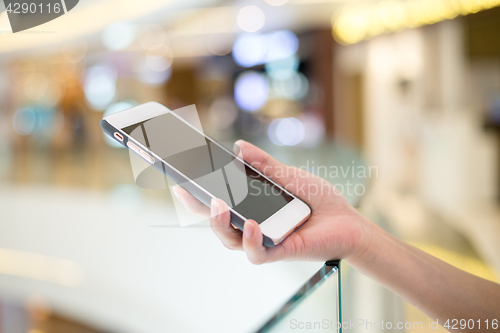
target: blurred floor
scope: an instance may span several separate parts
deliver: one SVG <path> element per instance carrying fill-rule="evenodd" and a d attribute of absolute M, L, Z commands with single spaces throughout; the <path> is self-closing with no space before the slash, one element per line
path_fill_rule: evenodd
<path fill-rule="evenodd" d="M 177 220 L 170 204 L 152 198 L 138 202 L 136 197 L 116 200 L 112 195 L 94 193 L 83 190 L 57 190 L 41 187 L 16 187 L 4 186 L 0 191 L 3 214 L 9 218 L 2 223 L 9 226 L 0 237 L 1 249 L 11 249 L 18 252 L 8 252 L 1 257 L 0 293 L 5 297 L 22 300 L 34 295 L 45 300 L 56 313 L 71 317 L 104 330 L 128 332 L 156 332 L 166 330 L 180 332 L 206 331 L 223 332 L 246 331 L 263 321 L 320 267 L 322 263 L 283 263 L 274 265 L 254 266 L 247 261 L 243 253 L 227 251 L 214 236 L 208 226 L 197 228 L 179 228 L 171 222 Z M 62 259 L 61 271 L 51 272 Z M 18 259 L 14 266 L 7 263 L 14 258 Z"/>

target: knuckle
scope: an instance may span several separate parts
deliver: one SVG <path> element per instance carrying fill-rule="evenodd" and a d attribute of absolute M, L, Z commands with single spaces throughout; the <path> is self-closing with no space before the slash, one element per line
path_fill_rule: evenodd
<path fill-rule="evenodd" d="M 266 165 L 269 163 L 270 159 L 270 155 L 266 153 L 265 153 L 262 158 L 261 163 L 261 164 Z"/>

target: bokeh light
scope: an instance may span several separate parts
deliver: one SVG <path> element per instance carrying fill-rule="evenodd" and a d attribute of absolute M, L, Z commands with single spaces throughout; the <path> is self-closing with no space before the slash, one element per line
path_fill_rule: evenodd
<path fill-rule="evenodd" d="M 23 59 L 16 62 L 13 68 L 12 79 L 13 77 L 14 82 L 20 85 L 25 85 L 27 80 L 30 75 L 34 74 L 36 70 L 36 66 L 34 62 L 32 60 L 24 59 Z"/>
<path fill-rule="evenodd" d="M 272 61 L 286 59 L 296 54 L 299 44 L 297 36 L 292 32 L 288 30 L 280 30 L 267 33 L 268 34 L 248 33 L 241 34 L 236 40 L 233 47 L 233 57 L 236 63 L 243 67 L 250 67 Z"/>
<path fill-rule="evenodd" d="M 36 144 L 45 144 L 52 138 L 53 138 L 59 134 L 64 123 L 64 116 L 55 109 L 33 105 L 29 107 L 18 109 L 14 114 L 12 121 L 14 131 L 19 134 L 25 136 L 30 135 L 36 137 Z"/>
<path fill-rule="evenodd" d="M 255 32 L 259 30 L 264 26 L 265 22 L 265 15 L 263 10 L 256 6 L 252 5 L 250 6 L 246 6 L 240 9 L 238 13 L 236 18 L 238 25 L 243 31 L 250 32 Z"/>
<path fill-rule="evenodd" d="M 151 69 L 150 65 L 148 65 L 147 58 L 148 57 L 141 59 L 136 63 L 134 72 L 136 77 L 139 81 L 147 84 L 153 86 L 158 86 L 163 84 L 168 81 L 171 76 L 172 72 L 172 66 L 167 67 L 165 71 L 158 71 Z M 165 63 L 161 64 L 155 64 L 159 67 L 168 65 Z M 149 61 L 151 64 L 153 60 L 150 59 Z"/>
<path fill-rule="evenodd" d="M 48 87 L 48 80 L 46 76 L 40 73 L 34 73 L 30 74 L 26 80 L 24 90 L 25 95 L 32 100 L 37 101 L 42 99 L 45 95 L 47 91 Z"/>
<path fill-rule="evenodd" d="M 67 56 L 63 55 L 55 57 L 51 65 L 51 76 L 56 80 L 62 83 L 74 78 L 78 78 L 82 76 L 85 71 L 85 65 L 84 61 L 76 62 L 72 62 L 67 60 Z"/>
<path fill-rule="evenodd" d="M 357 5 L 355 6 L 345 6 L 339 18 L 332 18 L 332 22 L 334 35 L 337 41 L 343 44 L 349 44 L 356 43 L 364 39 L 367 35 L 370 10 L 367 6 L 361 6 Z"/>
<path fill-rule="evenodd" d="M 212 126 L 220 130 L 224 130 L 230 127 L 234 123 L 237 118 L 238 114 L 237 106 L 235 102 L 231 97 L 227 96 L 223 96 L 214 100 L 209 109 L 209 119 Z"/>
<path fill-rule="evenodd" d="M 166 33 L 164 29 L 160 25 L 156 24 L 148 24 L 141 28 L 138 35 L 138 40 L 141 47 L 146 50 L 153 50 L 158 48 L 165 44 L 166 40 Z"/>
<path fill-rule="evenodd" d="M 72 41 L 64 43 L 62 47 L 63 54 L 66 61 L 74 63 L 81 61 L 85 56 L 88 50 L 88 46 L 85 40 L 81 39 L 77 39 Z"/>
<path fill-rule="evenodd" d="M 339 14 L 332 15 L 332 30 L 334 38 L 341 44 L 351 44 L 359 42 L 364 39 L 371 38 L 380 34 L 397 31 L 407 28 L 413 28 L 455 18 L 458 14 L 465 15 L 498 6 L 499 0 L 464 0 L 460 1 L 440 0 L 424 0 L 404 1 L 384 0 L 374 4 L 361 4 L 356 2 L 350 3 L 345 5 Z"/>
<path fill-rule="evenodd" d="M 128 23 L 122 22 L 118 22 L 113 24 L 112 24 L 103 31 L 102 36 L 102 41 L 105 47 L 111 50 L 121 50 L 129 46 L 135 39 L 136 35 L 136 31 L 135 27 Z"/>
<path fill-rule="evenodd" d="M 268 137 L 274 144 L 282 146 L 294 146 L 300 143 L 304 138 L 305 132 L 305 128 L 303 123 L 299 119 L 295 118 L 280 118 L 275 120 L 268 126 Z"/>
<path fill-rule="evenodd" d="M 265 0 L 266 2 L 267 3 L 273 6 L 281 6 L 289 2 L 289 0 Z"/>
<path fill-rule="evenodd" d="M 294 55 L 287 58 L 278 60 L 271 61 L 266 63 L 265 66 L 266 71 L 271 78 L 276 79 L 286 79 L 291 77 L 298 70 L 299 64 L 299 58 L 295 55 Z"/>
<path fill-rule="evenodd" d="M 149 68 L 154 71 L 158 72 L 162 72 L 168 69 L 172 65 L 173 59 L 173 53 L 171 49 L 164 45 L 156 49 L 148 51 L 146 58 L 146 63 Z"/>
<path fill-rule="evenodd" d="M 252 71 L 248 71 L 239 75 L 236 81 L 234 90 L 235 100 L 237 104 L 242 110 L 251 112 L 256 111 L 262 107 L 266 103 L 269 92 L 269 84 L 266 76 L 260 73 Z"/>
<path fill-rule="evenodd" d="M 306 147 L 314 147 L 322 143 L 325 137 L 325 129 L 324 122 L 320 116 L 308 113 L 307 113 L 299 117 L 300 120 L 304 126 L 305 131 L 303 140 L 301 141 L 300 145 Z"/>
<path fill-rule="evenodd" d="M 269 124 L 267 133 L 268 133 L 269 140 L 276 145 L 281 146 L 283 146 L 283 144 L 277 139 L 276 134 L 276 128 L 278 124 L 281 120 L 283 118 L 279 118 L 274 120 Z"/>
<path fill-rule="evenodd" d="M 290 77 L 284 78 L 276 78 L 272 79 L 271 83 L 271 87 L 273 92 L 274 97 L 290 99 L 295 100 L 300 100 L 304 98 L 308 95 L 309 89 L 309 83 L 306 77 L 302 73 L 294 72 Z"/>
<path fill-rule="evenodd" d="M 281 30 L 277 31 L 271 32 L 266 35 L 267 53 L 266 61 L 271 61 L 283 59 L 287 58 L 295 54 L 298 50 L 299 42 L 297 36 L 292 32 L 288 30 Z"/>
<path fill-rule="evenodd" d="M 50 139 L 58 135 L 60 132 L 64 123 L 64 116 L 53 108 L 37 107 L 30 108 L 34 111 L 36 118 L 36 125 L 34 129 L 31 134 L 36 136 L 37 143 L 42 143 L 46 142 Z"/>
<path fill-rule="evenodd" d="M 206 41 L 207 47 L 211 53 L 215 55 L 222 56 L 226 55 L 230 53 L 235 40 L 234 35 L 230 33 L 226 33 L 224 34 L 213 34 L 208 36 Z"/>
<path fill-rule="evenodd" d="M 34 111 L 30 108 L 24 108 L 17 110 L 14 114 L 13 119 L 13 123 L 12 121 L 14 131 L 19 134 L 24 136 L 28 135 L 32 133 L 36 126 L 36 115 Z"/>
<path fill-rule="evenodd" d="M 237 64 L 243 67 L 251 67 L 256 65 L 263 64 L 266 60 L 267 52 L 267 48 L 265 36 L 260 34 L 241 34 L 236 40 L 233 47 L 233 52 L 232 54 L 233 58 Z"/>
<path fill-rule="evenodd" d="M 55 107 L 61 99 L 63 92 L 63 88 L 61 84 L 54 79 L 50 79 L 49 78 L 46 92 L 39 102 L 42 106 L 49 108 Z"/>
<path fill-rule="evenodd" d="M 108 66 L 104 65 L 95 65 L 90 68 L 87 71 L 85 79 L 84 88 L 85 96 L 87 101 L 92 108 L 100 111 L 105 109 L 113 100 L 116 94 L 116 72 Z"/>

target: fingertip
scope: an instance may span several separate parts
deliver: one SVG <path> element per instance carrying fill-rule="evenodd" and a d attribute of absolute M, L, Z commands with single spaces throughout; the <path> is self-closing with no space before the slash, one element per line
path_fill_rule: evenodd
<path fill-rule="evenodd" d="M 246 141 L 240 139 L 236 141 L 235 144 L 236 145 L 240 146 L 242 144 L 246 142 Z"/>
<path fill-rule="evenodd" d="M 241 156 L 241 147 L 242 143 L 246 142 L 242 140 L 238 140 L 234 143 L 233 148 L 233 152 L 237 155 L 241 157 L 240 154 Z"/>

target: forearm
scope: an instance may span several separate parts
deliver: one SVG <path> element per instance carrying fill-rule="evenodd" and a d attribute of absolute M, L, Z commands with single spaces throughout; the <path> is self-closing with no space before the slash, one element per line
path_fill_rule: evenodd
<path fill-rule="evenodd" d="M 361 272 L 377 281 L 420 309 L 434 319 L 438 319 L 440 324 L 444 324 L 448 319 L 456 319 L 491 320 L 495 319 L 500 320 L 500 285 L 469 274 L 393 237 L 373 224 L 370 228 L 370 245 L 361 256 L 346 261 Z"/>

